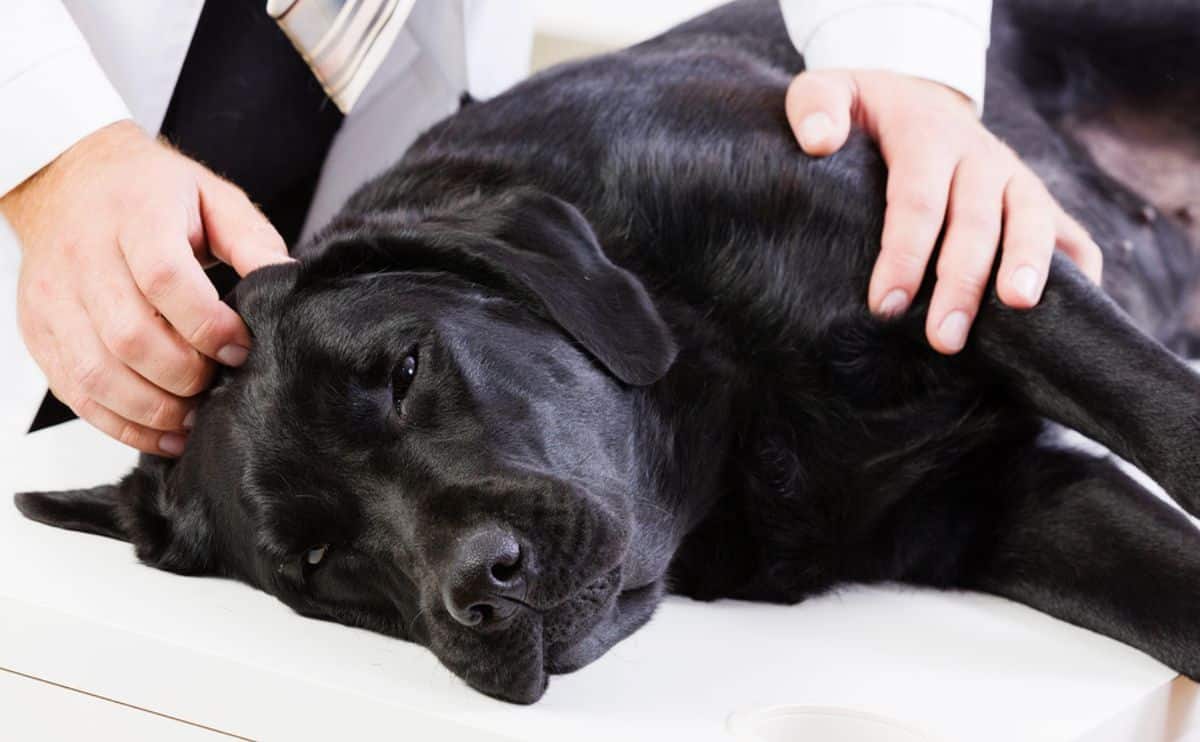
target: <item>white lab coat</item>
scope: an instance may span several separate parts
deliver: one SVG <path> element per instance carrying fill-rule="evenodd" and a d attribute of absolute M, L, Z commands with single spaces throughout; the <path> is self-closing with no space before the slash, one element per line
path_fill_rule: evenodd
<path fill-rule="evenodd" d="M 159 131 L 204 1 L 200 0 L 1 0 L 0 5 L 0 196 L 13 188 L 86 135 L 114 121 L 131 117 L 150 133 Z M 420 0 L 414 7 L 386 59 L 334 139 L 313 200 L 305 233 L 325 222 L 356 187 L 394 161 L 422 130 L 454 110 L 464 89 L 481 99 L 497 93 L 527 74 L 532 38 L 532 12 L 526 3 L 512 0 Z"/>

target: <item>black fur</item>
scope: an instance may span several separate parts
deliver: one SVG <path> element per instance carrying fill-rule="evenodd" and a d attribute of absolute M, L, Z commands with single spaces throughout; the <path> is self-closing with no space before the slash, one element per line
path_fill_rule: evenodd
<path fill-rule="evenodd" d="M 863 299 L 880 234 L 885 173 L 877 150 L 861 135 L 834 157 L 815 161 L 800 154 L 782 113 L 785 86 L 801 67 L 772 0 L 733 3 L 632 49 L 548 71 L 491 101 L 474 103 L 425 134 L 397 166 L 360 191 L 326 230 L 299 250 L 299 264 L 266 268 L 245 280 L 233 298 L 256 338 L 248 365 L 225 374 L 203 404 L 187 452 L 177 463 L 150 458 L 116 488 L 19 495 L 18 506 L 33 519 L 131 540 L 143 560 L 168 570 L 233 576 L 273 593 L 300 612 L 423 642 L 472 686 L 501 698 L 528 703 L 542 696 L 549 673 L 573 671 L 647 621 L 665 587 L 696 597 L 794 602 L 846 581 L 886 581 L 990 591 L 1127 642 L 1193 677 L 1200 676 L 1200 539 L 1190 523 L 1105 461 L 1058 449 L 1045 436 L 1043 418 L 1077 428 L 1142 468 L 1189 512 L 1200 513 L 1200 379 L 1158 341 L 1182 351 L 1193 341 L 1185 316 L 1196 289 L 1196 249 L 1176 222 L 1139 219 L 1145 200 L 1097 166 L 1064 123 L 1068 115 L 1102 118 L 1112 104 L 1184 105 L 1200 80 L 1200 17 L 1187 2 L 997 2 L 985 122 L 1024 156 L 1107 249 L 1107 296 L 1058 259 L 1039 308 L 1022 314 L 988 298 L 967 349 L 955 359 L 935 355 L 922 338 L 928 285 L 909 314 L 889 323 L 871 317 Z M 449 584 L 478 563 L 494 564 L 476 604 L 451 609 Z M 514 542 L 519 560 L 463 555 L 464 544 Z M 397 374 L 411 354 L 418 369 L 411 385 Z"/>

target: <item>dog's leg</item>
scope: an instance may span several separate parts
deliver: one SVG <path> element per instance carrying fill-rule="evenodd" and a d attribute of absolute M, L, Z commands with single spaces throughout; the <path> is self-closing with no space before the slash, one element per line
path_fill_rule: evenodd
<path fill-rule="evenodd" d="M 985 375 L 999 374 L 1008 387 L 1037 414 L 1066 425 L 1094 439 L 1143 470 L 1190 513 L 1200 515 L 1200 377 L 1182 361 L 1139 330 L 1117 306 L 1061 256 L 1056 256 L 1042 301 L 1036 308 L 1023 312 L 1004 307 L 992 293 L 980 314 L 971 351 L 972 359 L 982 364 Z"/>
<path fill-rule="evenodd" d="M 1200 533 L 1183 514 L 1164 503 L 1119 470 L 1113 462 L 1067 451 L 1030 449 L 994 477 L 976 478 L 972 490 L 956 485 L 926 504 L 944 516 L 941 521 L 949 530 L 931 541 L 926 530 L 900 535 L 918 566 L 902 578 L 913 583 L 971 589 L 1003 596 L 1063 620 L 1129 644 L 1192 678 L 1200 678 L 1200 633 L 1196 630 L 1200 607 Z M 927 529 L 930 518 L 920 521 Z"/>

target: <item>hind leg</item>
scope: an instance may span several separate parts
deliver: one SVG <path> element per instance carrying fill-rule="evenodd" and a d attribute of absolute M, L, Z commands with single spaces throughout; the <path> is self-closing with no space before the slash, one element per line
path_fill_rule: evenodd
<path fill-rule="evenodd" d="M 995 490 L 979 492 L 969 506 L 962 501 L 968 497 L 960 487 L 943 501 L 944 511 L 969 530 L 952 565 L 945 562 L 936 570 L 928 560 L 907 576 L 911 582 L 972 589 L 999 595 L 1133 646 L 1189 677 L 1200 678 L 1200 533 L 1184 515 L 1164 503 L 1120 471 L 1113 462 L 1059 450 L 1035 449 L 1019 459 L 1020 472 L 986 484 Z"/>

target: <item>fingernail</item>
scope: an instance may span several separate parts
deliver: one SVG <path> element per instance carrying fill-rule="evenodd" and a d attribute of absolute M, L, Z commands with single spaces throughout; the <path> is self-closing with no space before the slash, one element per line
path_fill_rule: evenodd
<path fill-rule="evenodd" d="M 159 448 L 163 451 L 172 455 L 177 456 L 182 454 L 187 440 L 184 436 L 174 433 L 166 433 L 159 440 Z"/>
<path fill-rule="evenodd" d="M 800 138 L 803 148 L 807 150 L 820 145 L 831 133 L 833 126 L 832 120 L 826 113 L 819 112 L 808 115 L 800 124 Z"/>
<path fill-rule="evenodd" d="M 947 315 L 942 321 L 938 329 L 938 338 L 946 349 L 955 352 L 962 349 L 965 345 L 969 323 L 969 319 L 966 313 L 960 310 L 956 310 Z"/>
<path fill-rule="evenodd" d="M 182 426 L 186 429 L 190 430 L 193 427 L 195 418 L 195 410 L 190 410 L 186 415 L 182 422 Z"/>
<path fill-rule="evenodd" d="M 1035 303 L 1038 299 L 1039 275 L 1036 269 L 1028 265 L 1024 265 L 1019 268 L 1012 274 L 1011 279 L 1012 285 L 1019 296 L 1030 303 Z"/>
<path fill-rule="evenodd" d="M 232 344 L 223 347 L 217 351 L 217 359 L 226 366 L 240 366 L 245 362 L 248 355 L 248 349 L 242 346 Z"/>
<path fill-rule="evenodd" d="M 878 314 L 883 317 L 888 318 L 892 318 L 897 316 L 904 312 L 909 306 L 909 298 L 907 292 L 902 289 L 893 289 L 887 294 L 879 305 Z"/>

